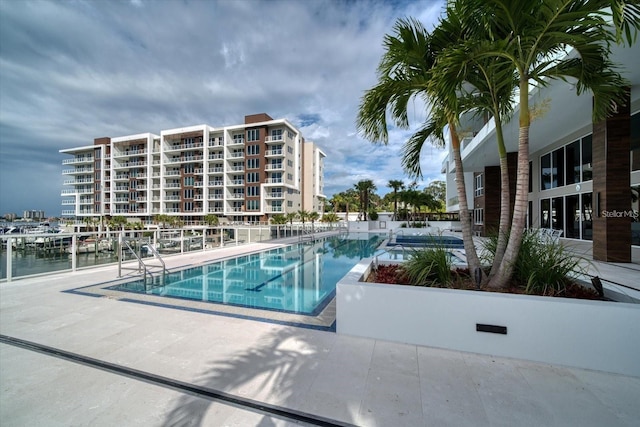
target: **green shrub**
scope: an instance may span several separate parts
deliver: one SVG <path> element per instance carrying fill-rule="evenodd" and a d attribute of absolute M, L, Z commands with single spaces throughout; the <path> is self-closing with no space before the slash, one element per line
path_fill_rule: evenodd
<path fill-rule="evenodd" d="M 451 258 L 447 249 L 441 245 L 429 248 L 414 250 L 407 260 L 403 263 L 401 268 L 403 272 L 413 285 L 420 286 L 447 287 L 452 282 L 451 262 Z"/>
<path fill-rule="evenodd" d="M 515 284 L 523 288 L 530 294 L 553 295 L 561 295 L 565 293 L 567 285 L 572 282 L 575 276 L 585 272 L 584 264 L 588 264 L 588 260 L 568 250 L 558 242 L 542 236 L 535 230 L 527 230 L 523 235 L 522 243 L 514 267 L 513 279 Z M 491 236 L 484 244 L 483 260 L 489 262 L 493 260 L 497 244 L 497 236 Z"/>

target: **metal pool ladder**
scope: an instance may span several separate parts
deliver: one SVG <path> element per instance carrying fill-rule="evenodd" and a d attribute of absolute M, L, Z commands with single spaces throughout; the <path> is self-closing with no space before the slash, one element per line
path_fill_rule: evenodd
<path fill-rule="evenodd" d="M 147 276 L 151 277 L 151 281 L 153 284 L 153 276 L 154 278 L 152 267 L 161 268 L 160 286 L 164 286 L 167 272 L 166 266 L 160 254 L 154 246 L 150 243 L 146 243 L 140 247 L 146 246 L 153 255 L 153 259 L 156 259 L 160 261 L 160 265 L 146 264 L 143 259 L 129 243 L 129 241 L 122 239 L 122 244 L 119 248 L 120 251 L 118 259 L 118 277 L 122 277 L 122 270 L 125 269 L 142 272 L 145 286 L 147 283 Z M 122 266 L 122 250 L 126 248 L 138 261 L 138 267 L 136 268 Z"/>

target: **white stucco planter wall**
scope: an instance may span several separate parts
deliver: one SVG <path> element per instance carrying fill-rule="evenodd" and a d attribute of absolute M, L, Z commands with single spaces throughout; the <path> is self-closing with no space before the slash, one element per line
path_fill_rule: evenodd
<path fill-rule="evenodd" d="M 337 333 L 464 351 L 626 374 L 640 377 L 640 305 L 627 303 L 579 300 L 543 297 L 369 283 L 359 281 L 370 268 L 371 259 L 361 262 L 337 284 Z M 504 326 L 508 329 L 506 335 L 476 331 L 476 324 Z"/>

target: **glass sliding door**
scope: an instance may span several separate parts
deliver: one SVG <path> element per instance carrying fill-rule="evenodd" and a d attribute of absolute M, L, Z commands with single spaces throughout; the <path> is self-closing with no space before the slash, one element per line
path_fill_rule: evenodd
<path fill-rule="evenodd" d="M 580 204 L 579 200 L 580 196 L 576 194 L 577 195 L 571 195 L 566 197 L 565 224 L 565 230 L 564 237 L 571 238 L 580 239 L 580 225 L 581 215 Z"/>
<path fill-rule="evenodd" d="M 582 200 L 581 209 L 582 231 L 582 240 L 593 240 L 593 231 L 592 226 L 593 216 L 592 197 L 592 193 L 585 193 L 580 195 Z"/>

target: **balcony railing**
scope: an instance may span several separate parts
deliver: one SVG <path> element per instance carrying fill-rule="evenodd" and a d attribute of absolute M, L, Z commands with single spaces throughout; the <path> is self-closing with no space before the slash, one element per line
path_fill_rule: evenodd
<path fill-rule="evenodd" d="M 223 181 L 209 181 L 208 185 L 211 187 L 216 187 L 225 185 Z"/>
<path fill-rule="evenodd" d="M 284 140 L 284 133 L 280 135 L 276 135 L 268 136 L 265 138 L 265 142 L 269 143 L 272 142 L 283 142 Z"/>
<path fill-rule="evenodd" d="M 266 156 L 282 156 L 283 154 L 283 150 L 281 149 L 278 149 L 274 150 L 267 150 L 265 153 Z"/>
<path fill-rule="evenodd" d="M 268 164 L 265 166 L 265 170 L 284 170 L 284 168 L 283 164 L 279 163 L 281 164 Z"/>
<path fill-rule="evenodd" d="M 195 143 L 179 144 L 172 144 L 165 147 L 165 151 L 182 151 L 192 149 L 202 148 L 203 146 L 203 142 L 193 142 Z"/>
<path fill-rule="evenodd" d="M 224 169 L 223 167 L 217 167 L 213 168 L 209 168 L 208 170 L 208 173 L 221 173 L 225 170 Z"/>
<path fill-rule="evenodd" d="M 64 159 L 62 163 L 64 165 L 72 164 L 85 163 L 92 163 L 95 159 L 91 156 L 87 157 L 78 157 L 71 159 Z"/>

